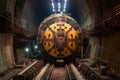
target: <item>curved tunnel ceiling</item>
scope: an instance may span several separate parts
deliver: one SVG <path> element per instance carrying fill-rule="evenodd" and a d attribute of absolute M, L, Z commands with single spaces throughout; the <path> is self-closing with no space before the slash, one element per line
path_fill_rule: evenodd
<path fill-rule="evenodd" d="M 41 22 L 42 21 L 47 17 L 52 14 L 52 11 L 51 0 L 10 0 L 12 1 L 8 0 L 0 0 L 0 8 L 2 8 L 4 9 L 12 15 L 12 18 L 23 27 L 27 28 L 28 29 L 36 31 Z M 71 14 L 69 15 L 74 18 L 80 25 L 83 29 L 84 28 L 88 25 L 98 23 L 103 20 L 104 17 L 105 19 L 107 14 L 109 17 L 109 13 L 114 6 L 118 4 L 120 4 L 120 0 L 109 0 L 109 3 L 108 0 L 68 0 L 68 4 L 66 12 Z"/>
<path fill-rule="evenodd" d="M 35 26 L 37 30 L 38 25 L 39 27 L 40 22 L 44 20 L 47 17 L 53 13 L 52 11 L 51 0 L 17 0 L 16 4 L 18 5 L 15 5 L 19 7 L 16 7 L 16 15 L 18 19 L 18 20 L 22 20 L 19 22 L 22 22 L 23 25 L 34 26 Z M 86 16 L 87 15 L 89 14 L 89 9 L 86 1 L 84 0 L 68 0 L 67 8 L 66 13 L 70 15 L 72 17 L 81 25 L 82 25 L 81 23 Z"/>

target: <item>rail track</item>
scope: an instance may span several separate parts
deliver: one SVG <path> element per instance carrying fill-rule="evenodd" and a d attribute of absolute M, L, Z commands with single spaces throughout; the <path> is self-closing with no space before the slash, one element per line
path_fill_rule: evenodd
<path fill-rule="evenodd" d="M 86 80 L 84 79 L 83 79 L 81 75 L 80 75 L 78 70 L 77 69 L 74 64 L 70 63 L 71 64 L 66 64 L 62 66 L 57 66 L 53 64 L 48 63 L 44 65 L 44 62 L 40 61 L 36 61 L 34 62 L 30 65 L 21 71 L 21 70 L 15 70 L 12 72 L 9 73 L 11 74 L 7 74 L 7 76 L 1 79 L 0 80 Z M 16 74 L 15 76 L 10 76 L 13 75 Z M 19 73 L 17 72 L 19 71 Z"/>
<path fill-rule="evenodd" d="M 72 63 L 70 64 L 66 64 L 66 65 L 61 67 L 57 67 L 53 64 L 48 64 L 50 63 L 46 64 L 45 66 L 35 79 L 36 80 L 84 80 L 79 73 L 76 68 Z"/>
<path fill-rule="evenodd" d="M 1 77 L 0 80 L 10 80 L 11 76 L 12 78 L 13 76 L 21 71 L 21 69 L 15 69 L 13 70 L 9 73 L 5 74 L 5 76 Z"/>

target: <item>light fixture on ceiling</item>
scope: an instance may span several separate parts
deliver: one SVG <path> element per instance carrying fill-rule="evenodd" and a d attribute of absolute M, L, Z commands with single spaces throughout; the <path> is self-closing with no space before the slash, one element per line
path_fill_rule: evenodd
<path fill-rule="evenodd" d="M 52 2 L 52 9 L 54 13 L 55 11 L 55 5 L 53 0 L 51 0 Z"/>
<path fill-rule="evenodd" d="M 58 12 L 60 12 L 61 8 L 60 2 L 58 2 Z"/>
<path fill-rule="evenodd" d="M 64 3 L 63 12 L 67 11 L 66 10 L 67 0 L 64 0 Z"/>
<path fill-rule="evenodd" d="M 64 12 L 65 13 L 66 12 L 67 0 L 57 0 L 56 2 L 55 0 L 51 0 L 52 3 L 52 10 L 53 12 L 63 13 Z M 56 6 L 55 6 L 57 4 L 57 8 L 56 8 Z M 56 10 L 57 9 L 57 10 Z"/>

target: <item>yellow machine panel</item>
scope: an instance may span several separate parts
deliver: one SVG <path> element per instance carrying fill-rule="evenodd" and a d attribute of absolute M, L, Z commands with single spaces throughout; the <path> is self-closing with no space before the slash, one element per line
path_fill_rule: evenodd
<path fill-rule="evenodd" d="M 69 41 L 67 46 L 74 51 L 75 51 L 75 50 L 77 47 L 77 45 L 75 41 Z"/>
<path fill-rule="evenodd" d="M 50 41 L 45 41 L 47 42 L 43 42 L 45 43 L 43 44 L 46 51 L 49 51 L 54 45 L 54 43 Z"/>
<path fill-rule="evenodd" d="M 68 24 L 64 22 L 57 22 L 57 23 L 54 23 L 50 25 L 50 27 L 54 32 L 57 32 L 59 28 L 58 26 L 61 26 L 61 29 L 64 29 L 65 32 L 67 32 L 72 27 Z M 60 25 L 61 24 L 61 25 Z"/>
<path fill-rule="evenodd" d="M 46 39 L 53 39 L 53 33 L 47 28 L 44 33 L 45 40 Z"/>
<path fill-rule="evenodd" d="M 72 54 L 71 53 L 69 49 L 65 48 L 64 49 L 62 52 L 62 53 L 64 56 L 68 56 Z"/>
<path fill-rule="evenodd" d="M 78 35 L 76 31 L 74 31 L 76 30 L 72 28 L 72 29 L 67 35 L 69 39 L 76 39 Z"/>
<path fill-rule="evenodd" d="M 58 54 L 59 56 L 59 51 L 57 49 L 53 49 L 50 51 L 50 55 L 54 56 L 52 57 L 57 57 Z"/>

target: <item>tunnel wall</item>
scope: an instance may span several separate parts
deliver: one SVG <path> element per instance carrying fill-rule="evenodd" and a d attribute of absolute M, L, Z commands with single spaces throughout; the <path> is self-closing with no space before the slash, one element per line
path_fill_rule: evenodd
<path fill-rule="evenodd" d="M 117 75 L 120 75 L 120 44 L 120 34 L 119 30 L 120 30 L 119 24 L 120 20 L 119 16 L 120 8 L 120 0 L 115 0 L 117 1 L 111 0 L 109 0 L 109 4 L 107 0 L 91 0 L 93 1 L 88 0 L 88 5 L 90 10 L 91 18 L 91 24 L 90 22 L 88 26 L 87 23 L 86 23 L 89 18 L 90 17 L 83 18 L 85 19 L 82 24 L 83 24 L 82 27 L 89 27 L 90 25 L 91 30 L 87 33 L 85 34 L 91 35 L 91 33 L 94 35 L 90 36 L 89 37 L 89 45 L 86 52 L 87 56 L 91 59 L 91 64 L 95 62 L 97 60 L 101 61 L 105 63 L 110 67 L 111 71 Z"/>
<path fill-rule="evenodd" d="M 23 61 L 25 60 L 24 48 L 18 48 L 20 49 L 16 49 L 16 57 L 15 58 L 16 64 L 18 64 Z"/>
<path fill-rule="evenodd" d="M 32 46 L 32 41 L 27 38 L 22 37 L 18 35 L 14 36 L 14 51 L 15 63 L 18 64 L 22 63 L 26 58 L 31 58 L 33 54 L 32 49 L 33 49 Z M 29 49 L 28 52 L 24 49 L 28 48 Z"/>
<path fill-rule="evenodd" d="M 0 72 L 2 72 L 8 69 L 8 68 L 12 68 L 14 63 L 14 59 L 13 50 L 13 35 L 11 34 L 0 34 Z"/>
<path fill-rule="evenodd" d="M 89 39 L 89 47 L 90 51 L 89 49 L 89 54 L 88 54 L 91 60 L 91 65 L 94 61 L 95 57 L 99 57 L 100 53 L 100 46 L 101 48 L 100 41 L 100 37 L 93 37 Z"/>
<path fill-rule="evenodd" d="M 102 37 L 102 47 L 100 57 L 102 59 L 107 63 L 108 63 L 108 64 L 110 67 L 113 73 L 117 73 L 115 74 L 120 75 L 120 32 L 115 32 L 117 33 L 112 33 L 111 35 L 105 36 Z"/>
<path fill-rule="evenodd" d="M 6 9 L 6 6 L 7 0 L 0 0 L 0 6 L 2 9 Z"/>
<path fill-rule="evenodd" d="M 90 48 L 89 53 L 90 55 L 89 56 L 91 60 L 91 65 L 94 61 L 98 60 L 103 62 L 107 64 L 107 66 L 109 66 L 112 72 L 116 74 L 116 75 L 120 75 L 120 52 L 119 54 L 120 50 L 120 40 L 119 42 L 120 38 L 120 32 L 114 32 L 116 33 L 112 33 L 108 35 L 104 35 L 100 37 L 94 37 L 90 38 L 89 42 L 90 44 L 89 43 Z"/>

